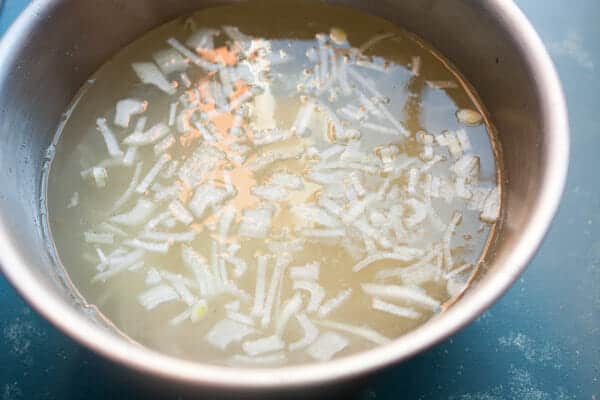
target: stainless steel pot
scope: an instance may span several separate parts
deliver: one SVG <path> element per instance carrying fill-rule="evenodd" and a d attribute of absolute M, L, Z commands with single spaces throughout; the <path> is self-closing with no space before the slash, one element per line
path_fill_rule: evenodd
<path fill-rule="evenodd" d="M 388 345 L 331 362 L 273 369 L 236 369 L 212 366 L 176 359 L 133 344 L 102 327 L 89 309 L 82 308 L 62 279 L 44 239 L 40 202 L 42 169 L 45 153 L 66 106 L 87 77 L 114 52 L 149 29 L 178 15 L 221 2 L 213 0 L 110 0 L 34 0 L 2 40 L 0 48 L 0 260 L 4 273 L 27 301 L 58 328 L 91 349 L 142 373 L 214 392 L 241 392 L 292 391 L 297 388 L 320 388 L 342 383 L 401 361 L 435 344 L 473 320 L 501 296 L 523 270 L 540 244 L 558 206 L 567 172 L 569 139 L 566 107 L 558 78 L 542 43 L 528 22 L 511 0 L 433 0 L 331 1 L 352 6 L 384 17 L 414 32 L 432 44 L 454 62 L 475 87 L 488 109 L 501 141 L 506 182 L 503 189 L 504 221 L 484 266 L 465 295 L 450 309 Z"/>

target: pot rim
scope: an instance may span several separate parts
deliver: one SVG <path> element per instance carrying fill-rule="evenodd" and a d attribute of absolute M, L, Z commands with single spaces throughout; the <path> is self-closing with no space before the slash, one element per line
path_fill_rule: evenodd
<path fill-rule="evenodd" d="M 372 372 L 411 357 L 450 336 L 476 318 L 499 298 L 522 273 L 540 245 L 558 208 L 567 177 L 569 150 L 569 132 L 566 103 L 556 70 L 541 40 L 525 16 L 512 1 L 488 0 L 487 5 L 497 19 L 512 35 L 523 54 L 527 54 L 525 61 L 529 69 L 536 71 L 536 88 L 546 133 L 548 153 L 552 155 L 552 162 L 548 162 L 542 178 L 544 183 L 538 196 L 545 201 L 531 213 L 530 221 L 524 229 L 523 237 L 505 261 L 502 272 L 481 283 L 476 296 L 469 296 L 434 319 L 386 345 L 328 362 L 276 368 L 239 368 L 208 365 L 172 357 L 118 338 L 93 323 L 75 310 L 59 296 L 49 292 L 28 267 L 14 245 L 10 232 L 4 221 L 0 220 L 0 262 L 3 273 L 24 299 L 39 313 L 61 331 L 90 349 L 112 360 L 138 371 L 171 381 L 212 388 L 251 390 L 304 387 L 345 380 Z M 58 0 L 34 0 L 17 19 L 0 41 L 0 59 L 11 60 L 12 49 L 35 25 L 48 8 L 52 7 Z M 6 67 L 0 63 L 0 75 Z"/>

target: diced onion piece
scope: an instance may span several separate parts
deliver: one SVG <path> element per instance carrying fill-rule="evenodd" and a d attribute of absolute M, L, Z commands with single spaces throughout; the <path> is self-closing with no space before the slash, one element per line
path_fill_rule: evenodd
<path fill-rule="evenodd" d="M 284 272 L 284 270 L 291 260 L 291 257 L 287 256 L 280 256 L 276 259 L 275 266 L 273 272 L 271 276 L 271 280 L 268 292 L 265 300 L 261 322 L 262 327 L 265 328 L 270 325 L 271 319 L 272 310 L 274 306 L 275 300 L 278 290 L 278 286 L 280 285 Z"/>
<path fill-rule="evenodd" d="M 79 192 L 74 192 L 70 198 L 67 205 L 67 209 L 73 208 L 78 206 L 79 204 Z"/>
<path fill-rule="evenodd" d="M 180 168 L 178 174 L 181 181 L 191 188 L 195 188 L 203 182 L 209 173 L 213 171 L 219 161 L 225 159 L 225 154 L 212 146 L 199 146 L 192 155 L 188 157 Z"/>
<path fill-rule="evenodd" d="M 284 141 L 290 138 L 292 134 L 291 131 L 278 129 L 268 129 L 262 131 L 256 132 L 252 138 L 252 141 L 255 146 L 267 145 Z"/>
<path fill-rule="evenodd" d="M 467 133 L 464 129 L 460 129 L 456 131 L 456 135 L 459 142 L 463 151 L 463 152 L 467 152 L 471 150 L 472 148 L 470 140 Z"/>
<path fill-rule="evenodd" d="M 153 148 L 154 155 L 158 155 L 163 153 L 170 149 L 172 146 L 176 144 L 176 140 L 174 135 L 170 134 L 155 144 Z"/>
<path fill-rule="evenodd" d="M 298 157 L 304 152 L 304 149 L 296 147 L 283 150 L 274 150 L 263 153 L 247 166 L 252 172 L 258 172 L 272 165 L 273 163 Z"/>
<path fill-rule="evenodd" d="M 426 282 L 433 281 L 439 278 L 441 272 L 437 265 L 431 263 L 435 255 L 436 257 L 439 253 L 437 252 L 432 252 L 430 257 L 427 257 L 416 264 L 408 266 L 377 271 L 376 279 L 384 280 L 389 278 L 398 277 L 401 279 L 404 284 L 411 285 L 420 285 Z"/>
<path fill-rule="evenodd" d="M 299 176 L 284 170 L 280 170 L 273 173 L 270 178 L 271 184 L 285 188 L 291 190 L 302 190 L 304 187 L 303 179 Z"/>
<path fill-rule="evenodd" d="M 182 186 L 178 181 L 176 183 L 170 186 L 164 186 L 156 183 L 152 185 L 151 189 L 155 192 L 154 199 L 159 202 L 163 201 L 177 198 L 183 190 Z M 166 218 L 160 221 L 163 222 Z"/>
<path fill-rule="evenodd" d="M 307 353 L 316 360 L 321 361 L 326 361 L 330 359 L 349 345 L 349 341 L 340 335 L 333 332 L 323 332 L 307 349 Z"/>
<path fill-rule="evenodd" d="M 256 340 L 244 342 L 242 346 L 243 350 L 250 356 L 254 356 L 281 350 L 285 348 L 285 344 L 279 336 L 274 335 L 269 337 L 261 338 Z"/>
<path fill-rule="evenodd" d="M 189 319 L 190 319 L 191 314 L 191 310 L 188 308 L 179 314 L 169 320 L 169 325 L 174 326 L 180 325 L 180 324 Z"/>
<path fill-rule="evenodd" d="M 162 278 L 160 274 L 156 268 L 150 268 L 147 272 L 145 280 L 146 285 L 155 285 L 161 282 Z"/>
<path fill-rule="evenodd" d="M 314 102 L 309 99 L 301 106 L 299 110 L 294 123 L 292 126 L 292 131 L 299 136 L 304 136 L 315 108 Z"/>
<path fill-rule="evenodd" d="M 141 161 L 137 163 L 131 179 L 127 189 L 115 202 L 112 208 L 113 213 L 119 209 L 129 201 L 134 192 L 134 191 L 138 184 L 141 176 L 143 164 Z"/>
<path fill-rule="evenodd" d="M 319 278 L 320 264 L 319 262 L 314 262 L 301 266 L 291 267 L 290 270 L 289 275 L 292 280 L 304 280 L 308 281 L 311 280 L 318 281 Z"/>
<path fill-rule="evenodd" d="M 138 296 L 138 300 L 141 305 L 148 310 L 152 310 L 162 303 L 169 302 L 180 298 L 175 290 L 169 286 L 165 285 L 160 285 L 152 288 L 144 292 Z"/>
<path fill-rule="evenodd" d="M 84 236 L 85 240 L 87 243 L 98 244 L 113 244 L 114 242 L 114 235 L 111 233 L 104 233 L 88 232 L 84 232 Z"/>
<path fill-rule="evenodd" d="M 373 83 L 369 81 L 359 73 L 355 70 L 351 68 L 347 68 L 348 74 L 358 83 L 362 86 L 374 96 L 380 99 L 384 97 L 377 89 Z M 383 104 L 378 105 L 378 109 L 383 115 L 397 130 L 400 133 L 409 138 L 410 133 L 389 111 Z"/>
<path fill-rule="evenodd" d="M 479 157 L 468 154 L 463 156 L 455 162 L 451 168 L 452 172 L 459 177 L 465 178 L 471 181 L 476 181 L 479 175 L 480 161 Z"/>
<path fill-rule="evenodd" d="M 257 186 L 253 186 L 250 190 L 252 194 L 263 199 L 268 201 L 275 202 L 283 201 L 287 199 L 289 194 L 287 190 L 281 186 L 275 185 L 259 185 Z"/>
<path fill-rule="evenodd" d="M 457 227 L 460 223 L 462 219 L 462 214 L 459 212 L 454 212 L 451 220 L 447 227 L 442 240 L 444 257 L 446 269 L 451 268 L 454 264 L 454 262 L 451 253 L 451 239 L 455 232 Z"/>
<path fill-rule="evenodd" d="M 221 27 L 223 31 L 232 41 L 237 42 L 241 44 L 249 44 L 253 41 L 252 37 L 243 33 L 235 26 L 226 25 Z"/>
<path fill-rule="evenodd" d="M 173 284 L 183 285 L 189 288 L 197 288 L 196 284 L 193 280 L 186 277 L 180 274 L 176 274 L 169 272 L 162 267 L 160 273 L 161 277 Z M 177 288 L 174 289 L 178 290 Z"/>
<path fill-rule="evenodd" d="M 145 112 L 148 106 L 148 102 L 135 99 L 124 99 L 117 102 L 116 107 L 116 111 L 114 121 L 115 125 L 125 128 L 128 128 L 130 123 L 131 117 Z"/>
<path fill-rule="evenodd" d="M 225 310 L 230 311 L 239 311 L 241 302 L 239 301 L 241 300 L 234 300 L 224 305 Z"/>
<path fill-rule="evenodd" d="M 152 242 L 148 242 L 136 239 L 125 240 L 124 244 L 131 247 L 157 253 L 164 254 L 168 253 L 169 247 L 169 243 L 165 242 L 160 243 Z"/>
<path fill-rule="evenodd" d="M 254 302 L 253 307 L 251 313 L 254 316 L 259 316 L 263 314 L 265 298 L 266 284 L 266 269 L 268 260 L 266 256 L 262 255 L 258 256 L 257 263 L 256 281 L 255 288 Z"/>
<path fill-rule="evenodd" d="M 454 81 L 448 80 L 437 80 L 433 81 L 426 81 L 426 84 L 430 87 L 436 89 L 455 89 L 459 88 L 459 84 Z"/>
<path fill-rule="evenodd" d="M 227 310 L 226 313 L 227 318 L 233 321 L 239 322 L 246 325 L 253 326 L 254 326 L 255 323 L 252 317 L 233 310 Z"/>
<path fill-rule="evenodd" d="M 154 63 L 147 62 L 145 63 L 133 63 L 132 67 L 135 72 L 142 83 L 146 84 L 150 84 L 155 86 L 159 89 L 167 94 L 172 95 L 176 93 L 175 87 L 171 84 Z"/>
<path fill-rule="evenodd" d="M 313 205 L 298 204 L 291 208 L 292 213 L 300 220 L 313 224 L 317 224 L 325 227 L 332 228 L 338 228 L 341 224 L 338 218 L 332 216 L 320 207 Z"/>
<path fill-rule="evenodd" d="M 98 130 L 102 135 L 108 152 L 111 157 L 116 158 L 121 158 L 123 155 L 123 153 L 119 146 L 118 142 L 115 135 L 112 131 L 108 126 L 105 118 L 98 118 L 96 121 Z"/>
<path fill-rule="evenodd" d="M 325 196 L 326 195 L 321 195 L 318 201 L 319 205 L 332 214 L 338 217 L 342 217 L 343 211 L 343 207 L 331 199 Z"/>
<path fill-rule="evenodd" d="M 371 193 L 363 199 L 352 204 L 350 208 L 344 213 L 342 217 L 342 221 L 346 224 L 350 224 L 362 215 L 369 205 L 377 199 L 377 195 L 375 193 Z"/>
<path fill-rule="evenodd" d="M 499 217 L 500 213 L 500 199 L 498 187 L 495 187 L 488 195 L 483 205 L 483 208 L 480 215 L 480 219 L 484 222 L 489 223 L 493 223 L 497 221 Z"/>
<path fill-rule="evenodd" d="M 232 112 L 234 111 L 247 102 L 255 96 L 262 93 L 262 89 L 256 86 L 254 86 L 247 90 L 242 94 L 229 102 L 229 106 L 227 111 Z"/>
<path fill-rule="evenodd" d="M 137 152 L 138 148 L 134 146 L 129 146 L 131 147 L 128 147 L 122 160 L 124 166 L 130 166 L 134 163 L 137 156 Z"/>
<path fill-rule="evenodd" d="M 223 265 L 221 263 L 221 259 L 219 255 L 219 243 L 215 240 L 211 240 L 211 248 L 210 263 L 213 275 L 215 278 L 215 283 L 219 291 L 222 291 L 223 287 L 227 280 L 226 272 Z"/>
<path fill-rule="evenodd" d="M 476 187 L 472 189 L 472 195 L 468 203 L 468 208 L 471 210 L 475 210 L 479 211 L 482 209 L 486 199 L 491 191 L 491 189 L 480 187 Z"/>
<path fill-rule="evenodd" d="M 475 126 L 480 125 L 483 121 L 483 117 L 478 111 L 470 109 L 460 109 L 456 114 L 457 118 L 459 122 L 465 125 L 471 126 Z"/>
<path fill-rule="evenodd" d="M 208 71 L 215 71 L 219 68 L 214 64 L 210 63 L 204 60 L 200 57 L 187 48 L 177 40 L 174 38 L 169 38 L 167 41 L 168 44 L 180 53 L 191 62 L 204 69 Z"/>
<path fill-rule="evenodd" d="M 399 306 L 391 303 L 386 302 L 378 298 L 373 298 L 372 303 L 372 308 L 375 310 L 382 311 L 399 317 L 411 319 L 418 319 L 421 317 L 421 313 L 411 308 Z"/>
<path fill-rule="evenodd" d="M 376 344 L 383 345 L 389 343 L 391 340 L 370 328 L 366 326 L 358 326 L 347 324 L 326 320 L 312 321 L 317 325 L 354 335 Z"/>
<path fill-rule="evenodd" d="M 209 89 L 216 106 L 217 110 L 224 110 L 227 105 L 227 99 L 223 91 L 223 87 L 219 82 L 215 81 L 209 81 Z"/>
<path fill-rule="evenodd" d="M 462 156 L 464 152 L 460 142 L 455 132 L 446 131 L 444 134 L 448 149 L 450 153 L 454 158 L 458 158 Z"/>
<path fill-rule="evenodd" d="M 138 249 L 128 253 L 126 253 L 123 255 L 112 255 L 108 257 L 108 263 L 110 267 L 109 269 L 98 274 L 93 277 L 92 282 L 101 281 L 105 281 L 109 278 L 115 275 L 141 260 L 145 254 L 145 250 Z"/>
<path fill-rule="evenodd" d="M 117 224 L 127 226 L 136 226 L 140 225 L 144 223 L 149 219 L 156 209 L 156 205 L 150 201 L 143 199 L 139 199 L 134 207 L 130 211 L 126 213 L 113 216 L 110 221 Z"/>
<path fill-rule="evenodd" d="M 455 192 L 457 197 L 468 200 L 472 197 L 472 193 L 469 189 L 465 183 L 466 179 L 462 177 L 457 177 L 455 180 Z"/>
<path fill-rule="evenodd" d="M 153 240 L 157 241 L 174 242 L 189 242 L 194 240 L 197 236 L 197 232 L 193 230 L 182 232 L 163 232 L 149 231 L 142 233 L 141 237 L 145 239 Z"/>
<path fill-rule="evenodd" d="M 179 161 L 177 160 L 172 160 L 161 173 L 161 177 L 165 179 L 172 179 L 177 171 L 179 163 Z"/>
<path fill-rule="evenodd" d="M 194 221 L 194 217 L 182 203 L 178 200 L 173 200 L 169 205 L 169 209 L 173 217 L 177 220 L 185 225 L 189 225 Z"/>
<path fill-rule="evenodd" d="M 428 212 L 428 206 L 420 201 L 414 198 L 410 198 L 403 203 L 409 206 L 413 213 L 404 219 L 406 227 L 410 229 L 422 223 L 427 218 Z"/>
<path fill-rule="evenodd" d="M 216 323 L 207 334 L 205 338 L 211 345 L 221 350 L 225 350 L 231 343 L 239 343 L 245 337 L 255 332 L 253 327 L 233 321 L 228 319 L 224 319 Z"/>
<path fill-rule="evenodd" d="M 234 275 L 236 278 L 240 278 L 246 271 L 247 269 L 247 265 L 245 261 L 241 258 L 230 255 L 227 255 L 224 257 L 225 261 L 226 261 L 234 266 Z"/>
<path fill-rule="evenodd" d="M 167 75 L 171 74 L 175 72 L 181 72 L 185 71 L 188 67 L 188 62 L 181 55 L 181 54 L 174 49 L 165 49 L 157 52 L 153 54 L 153 58 L 155 62 L 163 73 Z"/>
<path fill-rule="evenodd" d="M 248 209 L 244 210 L 238 230 L 239 235 L 242 236 L 256 238 L 262 238 L 266 237 L 271 227 L 272 217 L 272 210 L 268 208 L 257 208 L 255 209 Z"/>
<path fill-rule="evenodd" d="M 458 275 L 459 275 L 468 270 L 474 267 L 473 266 L 472 264 L 466 263 L 468 264 L 463 264 L 462 266 L 458 267 L 447 273 L 444 276 L 445 279 L 449 279 L 453 278 Z"/>
<path fill-rule="evenodd" d="M 166 124 L 162 123 L 158 123 L 152 127 L 146 132 L 136 131 L 128 136 L 123 140 L 123 143 L 130 146 L 143 146 L 147 145 L 152 144 L 163 138 L 169 134 L 170 130 Z"/>
<path fill-rule="evenodd" d="M 328 315 L 333 311 L 338 308 L 345 302 L 349 299 L 353 292 L 351 288 L 349 288 L 344 290 L 339 293 L 334 297 L 330 299 L 321 305 L 318 312 L 319 317 L 323 318 Z"/>
<path fill-rule="evenodd" d="M 310 319 L 303 313 L 302 313 L 295 316 L 298 322 L 304 333 L 304 336 L 300 339 L 296 341 L 289 344 L 287 348 L 291 351 L 296 351 L 306 347 L 310 345 L 317 339 L 319 332 L 318 328 L 314 325 Z"/>
<path fill-rule="evenodd" d="M 389 71 L 390 65 L 388 61 L 381 62 L 379 59 L 370 60 L 366 58 L 357 58 L 355 64 L 355 65 L 359 66 L 363 68 L 372 70 L 385 73 Z"/>
<path fill-rule="evenodd" d="M 346 234 L 346 230 L 342 228 L 338 229 L 303 229 L 300 233 L 305 237 L 315 239 L 338 238 L 343 238 Z"/>
<path fill-rule="evenodd" d="M 187 287 L 183 280 L 179 279 L 172 279 L 171 283 L 183 302 L 185 302 L 188 306 L 192 306 L 196 302 L 196 298 Z"/>
<path fill-rule="evenodd" d="M 192 249 L 191 247 L 183 245 L 182 247 L 181 256 L 184 265 L 188 267 L 194 275 L 200 291 L 201 295 L 205 296 L 206 295 L 212 294 L 216 291 L 215 288 L 214 278 L 209 269 L 206 263 L 206 259 Z"/>
<path fill-rule="evenodd" d="M 367 294 L 374 297 L 382 298 L 405 301 L 427 307 L 434 311 L 438 309 L 440 305 L 439 301 L 426 294 L 424 290 L 415 287 L 395 285 L 384 285 L 378 284 L 366 283 L 361 285 L 363 291 Z"/>
<path fill-rule="evenodd" d="M 420 75 L 421 65 L 421 57 L 419 56 L 413 56 L 412 58 L 411 67 L 411 71 L 414 76 L 418 76 Z"/>
<path fill-rule="evenodd" d="M 102 188 L 106 187 L 108 176 L 108 174 L 106 168 L 102 167 L 93 167 L 92 170 L 92 174 L 95 183 L 98 188 Z"/>
<path fill-rule="evenodd" d="M 177 113 L 177 109 L 178 103 L 176 102 L 172 102 L 169 107 L 168 126 L 171 127 L 175 125 Z"/>
<path fill-rule="evenodd" d="M 228 197 L 228 193 L 224 189 L 216 187 L 209 183 L 203 184 L 197 188 L 192 199 L 189 203 L 188 206 L 192 213 L 198 218 L 202 218 L 209 207 L 217 205 L 224 201 Z"/>
<path fill-rule="evenodd" d="M 388 259 L 401 261 L 406 262 L 411 261 L 415 259 L 423 256 L 423 250 L 421 249 L 406 247 L 401 247 L 390 253 L 379 253 L 373 254 L 367 257 L 363 260 L 356 264 L 352 269 L 355 273 L 375 262 Z"/>
<path fill-rule="evenodd" d="M 287 356 L 282 352 L 275 353 L 261 356 L 254 357 L 243 355 L 237 354 L 231 357 L 232 364 L 237 365 L 241 364 L 250 365 L 263 365 L 282 364 L 287 362 Z"/>
<path fill-rule="evenodd" d="M 136 193 L 142 194 L 146 192 L 152 183 L 156 178 L 160 172 L 161 169 L 171 160 L 171 156 L 167 154 L 160 155 L 161 156 L 142 180 L 136 189 Z"/>
<path fill-rule="evenodd" d="M 395 129 L 391 128 L 381 125 L 369 122 L 365 122 L 361 124 L 362 128 L 378 133 L 390 135 L 399 135 L 402 133 Z"/>
<path fill-rule="evenodd" d="M 223 208 L 220 213 L 221 213 L 219 221 L 219 235 L 221 238 L 225 238 L 228 236 L 230 228 L 235 218 L 237 212 L 234 206 L 228 205 Z"/>
<path fill-rule="evenodd" d="M 125 237 L 129 236 L 128 233 L 123 230 L 112 225 L 106 222 L 104 222 L 98 225 L 98 229 L 121 237 Z"/>
<path fill-rule="evenodd" d="M 339 61 L 338 68 L 338 73 L 337 75 L 338 81 L 344 95 L 348 96 L 352 93 L 352 89 L 349 83 L 347 75 L 347 64 L 342 56 Z"/>
<path fill-rule="evenodd" d="M 308 291 L 310 295 L 310 299 L 307 305 L 306 310 L 307 313 L 312 313 L 317 311 L 323 300 L 325 296 L 325 291 L 323 287 L 317 283 L 312 281 L 293 281 L 293 290 L 303 290 Z"/>
<path fill-rule="evenodd" d="M 277 336 L 282 336 L 285 330 L 287 324 L 289 320 L 292 316 L 297 314 L 302 306 L 302 296 L 297 292 L 293 297 L 286 302 L 283 307 L 276 322 L 276 327 L 275 331 Z"/>
<path fill-rule="evenodd" d="M 416 186 L 420 177 L 419 174 L 419 170 L 415 168 L 410 168 L 409 173 L 408 179 L 407 192 L 413 196 L 416 192 Z"/>
<path fill-rule="evenodd" d="M 207 28 L 195 31 L 189 36 L 185 43 L 188 46 L 192 48 L 197 51 L 203 49 L 214 49 L 214 41 L 213 37 L 219 34 L 219 30 Z"/>

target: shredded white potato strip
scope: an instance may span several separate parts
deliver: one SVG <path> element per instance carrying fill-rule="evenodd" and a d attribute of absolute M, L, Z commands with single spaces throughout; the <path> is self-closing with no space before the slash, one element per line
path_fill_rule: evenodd
<path fill-rule="evenodd" d="M 458 109 L 455 116 L 464 129 L 439 133 L 411 132 L 403 120 L 391 112 L 403 105 L 387 106 L 386 89 L 373 78 L 399 67 L 368 56 L 369 50 L 379 42 L 396 36 L 385 32 L 352 49 L 341 29 L 317 35 L 306 55 L 310 68 L 304 70 L 292 94 L 298 105 L 286 127 L 274 118 L 277 98 L 268 73 L 289 63 L 285 51 L 274 52 L 272 42 L 247 35 L 228 25 L 221 30 L 201 29 L 182 42 L 171 37 L 149 62 L 137 62 L 131 65 L 140 82 L 165 96 L 164 118 L 147 129 L 149 101 L 135 97 L 118 100 L 111 123 L 102 116 L 95 121 L 109 157 L 80 172 L 83 179 L 92 179 L 98 189 L 111 188 L 114 168 L 129 168 L 129 185 L 113 202 L 105 220 L 85 232 L 83 240 L 90 246 L 89 258 L 97 265 L 94 280 L 103 282 L 119 274 L 143 273 L 147 287 L 136 299 L 149 312 L 168 303 L 181 307 L 169 320 L 169 325 L 205 324 L 204 341 L 229 355 L 228 362 L 235 365 L 273 365 L 286 363 L 296 351 L 313 360 L 326 361 L 349 350 L 355 340 L 383 346 L 391 339 L 359 321 L 353 324 L 325 319 L 345 315 L 344 308 L 359 299 L 376 313 L 407 320 L 419 320 L 439 310 L 442 300 L 424 290 L 423 283 L 448 280 L 448 291 L 456 291 L 456 279 L 473 268 L 454 250 L 469 218 L 492 224 L 500 218 L 500 194 L 497 186 L 480 184 L 480 158 L 473 151 L 469 128 L 483 123 L 483 115 L 472 109 Z M 343 249 L 356 263 L 333 273 L 341 275 L 352 274 L 361 282 L 334 288 L 324 282 L 333 271 L 327 259 L 295 261 L 296 255 L 309 255 L 314 242 Z M 181 260 L 182 269 L 175 274 L 148 261 L 167 254 Z M 222 52 L 217 60 L 205 56 L 214 52 L 215 38 L 224 33 L 234 51 Z M 409 64 L 413 76 L 423 76 L 422 59 L 416 55 Z M 432 88 L 458 88 L 452 81 L 426 81 Z M 361 139 L 374 136 L 388 143 L 371 149 Z M 418 157 L 401 150 L 410 140 L 419 145 Z M 74 193 L 68 208 L 84 206 L 78 193 Z M 207 309 L 221 308 L 209 325 Z M 427 245 L 424 232 L 434 232 Z M 277 228 L 282 218 L 287 221 L 284 229 Z M 454 213 L 442 212 L 441 202 Z M 139 161 L 149 153 L 153 161 Z M 301 162 L 302 168 L 290 167 Z"/>

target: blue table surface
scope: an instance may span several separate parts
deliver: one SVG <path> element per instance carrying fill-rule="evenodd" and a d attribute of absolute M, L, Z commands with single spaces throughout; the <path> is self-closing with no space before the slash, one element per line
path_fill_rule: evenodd
<path fill-rule="evenodd" d="M 518 4 L 531 20 L 551 52 L 563 82 L 569 106 L 572 138 L 572 153 L 568 184 L 560 210 L 541 249 L 525 273 L 503 298 L 471 325 L 443 343 L 407 362 L 379 374 L 354 398 L 364 400 L 413 399 L 497 400 L 502 399 L 539 400 L 600 399 L 600 185 L 596 179 L 600 165 L 600 116 L 598 99 L 600 90 L 600 0 L 517 0 Z M 0 277 L 0 395 L 4 400 L 17 399 L 142 398 L 149 392 L 125 371 L 85 349 L 52 327 L 29 308 L 4 279 Z M 29 1 L 25 0 L 0 0 L 0 34 L 4 32 Z M 176 398 L 176 392 L 160 396 Z"/>

